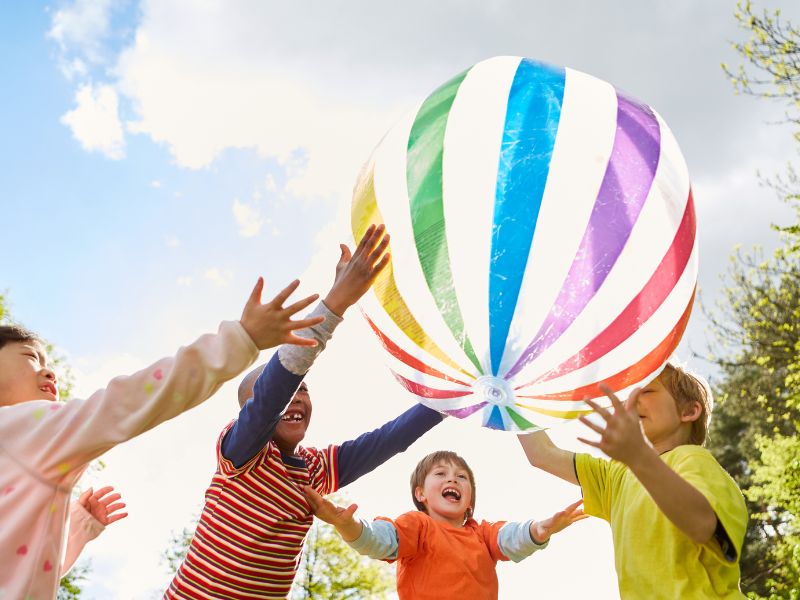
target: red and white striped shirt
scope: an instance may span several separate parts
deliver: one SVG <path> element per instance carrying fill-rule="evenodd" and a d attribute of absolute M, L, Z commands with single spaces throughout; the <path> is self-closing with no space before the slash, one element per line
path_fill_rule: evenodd
<path fill-rule="evenodd" d="M 301 490 L 303 485 L 310 485 L 323 496 L 338 490 L 337 446 L 332 445 L 323 450 L 299 447 L 297 465 L 285 463 L 276 444 L 271 441 L 250 461 L 238 469 L 222 455 L 220 445 L 232 423 L 220 435 L 217 445 L 218 468 L 206 493 L 205 504 L 198 526 L 186 557 L 165 594 L 166 599 L 219 599 L 287 598 L 298 566 L 305 537 L 313 521 L 313 516 Z"/>

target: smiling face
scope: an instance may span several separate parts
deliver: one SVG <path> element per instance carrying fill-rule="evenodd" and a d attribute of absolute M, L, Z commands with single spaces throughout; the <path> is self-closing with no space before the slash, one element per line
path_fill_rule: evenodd
<path fill-rule="evenodd" d="M 272 438 L 281 451 L 287 454 L 294 454 L 298 445 L 304 438 L 309 425 L 312 411 L 312 405 L 307 385 L 303 381 L 280 419 Z"/>
<path fill-rule="evenodd" d="M 49 368 L 47 355 L 41 343 L 35 340 L 7 342 L 0 350 L 0 406 L 8 406 L 32 400 L 41 400 L 58 401 L 57 379 L 54 372 Z"/>
<path fill-rule="evenodd" d="M 440 459 L 433 463 L 425 476 L 423 482 L 414 489 L 415 505 L 424 507 L 425 512 L 433 519 L 446 522 L 455 527 L 462 527 L 466 519 L 472 511 L 474 504 L 473 481 L 469 469 L 450 460 Z"/>

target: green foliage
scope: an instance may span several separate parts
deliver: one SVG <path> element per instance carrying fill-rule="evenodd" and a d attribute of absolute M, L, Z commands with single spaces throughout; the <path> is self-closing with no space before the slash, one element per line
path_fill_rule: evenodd
<path fill-rule="evenodd" d="M 734 43 L 733 47 L 745 63 L 734 70 L 723 64 L 722 66 L 737 91 L 743 93 L 780 101 L 787 106 L 786 120 L 800 127 L 800 31 L 788 23 L 782 22 L 780 11 L 764 9 L 760 14 L 754 13 L 751 1 L 738 2 L 734 15 L 741 28 L 747 31 L 750 37 L 747 41 Z M 796 135 L 800 141 L 800 131 Z"/>
<path fill-rule="evenodd" d="M 800 173 L 789 164 L 784 174 L 761 180 L 796 210 L 795 222 L 773 226 L 782 234 L 783 247 L 766 260 L 759 253 L 734 255 L 724 299 L 710 318 L 718 349 L 713 359 L 720 368 L 721 376 L 716 387 L 718 400 L 709 434 L 709 448 L 736 480 L 745 495 L 751 518 L 742 554 L 742 587 L 751 599 L 800 598 L 800 512 L 800 440 L 800 252 Z M 755 12 L 750 1 L 739 1 L 734 16 L 749 38 L 732 45 L 744 63 L 734 69 L 722 66 L 738 92 L 778 102 L 785 106 L 785 122 L 794 129 L 794 136 L 800 143 L 800 30 L 783 21 L 778 10 Z"/>
<path fill-rule="evenodd" d="M 779 252 L 766 262 L 759 254 L 735 256 L 730 269 L 725 297 L 714 314 L 710 316 L 719 354 L 713 358 L 720 368 L 722 374 L 716 388 L 717 403 L 709 432 L 708 447 L 733 477 L 745 494 L 751 519 L 742 554 L 742 588 L 754 598 L 769 598 L 774 591 L 781 589 L 781 577 L 789 590 L 798 581 L 784 578 L 791 575 L 791 569 L 779 569 L 778 556 L 789 556 L 789 541 L 782 534 L 795 520 L 795 513 L 768 490 L 756 493 L 766 466 L 765 449 L 770 439 L 790 438 L 797 433 L 800 416 L 797 400 L 800 388 L 796 377 L 800 344 L 800 257 L 795 253 Z"/>
<path fill-rule="evenodd" d="M 82 584 L 86 581 L 90 570 L 89 562 L 79 562 L 71 569 L 69 573 L 61 579 L 59 588 L 57 594 L 57 600 L 80 600 L 82 597 Z"/>
<path fill-rule="evenodd" d="M 386 598 L 395 591 L 394 570 L 386 564 L 363 556 L 351 549 L 331 526 L 315 520 L 307 538 L 299 570 L 290 596 L 292 600 L 302 600 L 306 599 L 329 600 L 381 599 Z M 348 504 L 340 498 L 333 501 L 338 504 Z"/>

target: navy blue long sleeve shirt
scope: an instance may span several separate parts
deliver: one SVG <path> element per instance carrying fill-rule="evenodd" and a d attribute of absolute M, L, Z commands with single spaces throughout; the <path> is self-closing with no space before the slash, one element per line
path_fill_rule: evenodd
<path fill-rule="evenodd" d="M 271 440 L 281 416 L 304 378 L 283 367 L 277 352 L 268 363 L 254 385 L 254 397 L 246 402 L 242 408 L 236 421 L 222 441 L 222 454 L 237 467 L 243 466 L 251 459 Z M 443 415 L 422 405 L 417 404 L 377 429 L 363 434 L 355 439 L 342 443 L 338 450 L 338 478 L 340 487 L 348 484 L 374 469 L 396 454 L 405 450 L 422 435 L 442 421 Z M 282 453 L 283 460 L 291 464 L 296 462 L 297 458 Z"/>

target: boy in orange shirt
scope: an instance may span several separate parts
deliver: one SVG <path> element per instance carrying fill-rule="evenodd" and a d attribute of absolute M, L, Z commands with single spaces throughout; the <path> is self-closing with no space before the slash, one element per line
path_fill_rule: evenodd
<path fill-rule="evenodd" d="M 585 517 L 578 501 L 544 521 L 479 523 L 472 518 L 475 504 L 475 481 L 472 471 L 463 458 L 450 451 L 437 451 L 423 458 L 414 470 L 411 479 L 412 499 L 418 510 L 406 513 L 393 520 L 381 517 L 371 523 L 353 518 L 357 505 L 341 508 L 324 499 L 308 485 L 303 489 L 315 515 L 322 520 L 333 525 L 345 541 L 359 553 L 390 562 L 398 561 L 397 589 L 400 600 L 440 600 L 445 597 L 468 598 L 472 600 L 496 600 L 498 596 L 498 582 L 495 568 L 498 560 L 512 560 L 518 562 L 547 545 L 550 536 Z"/>

